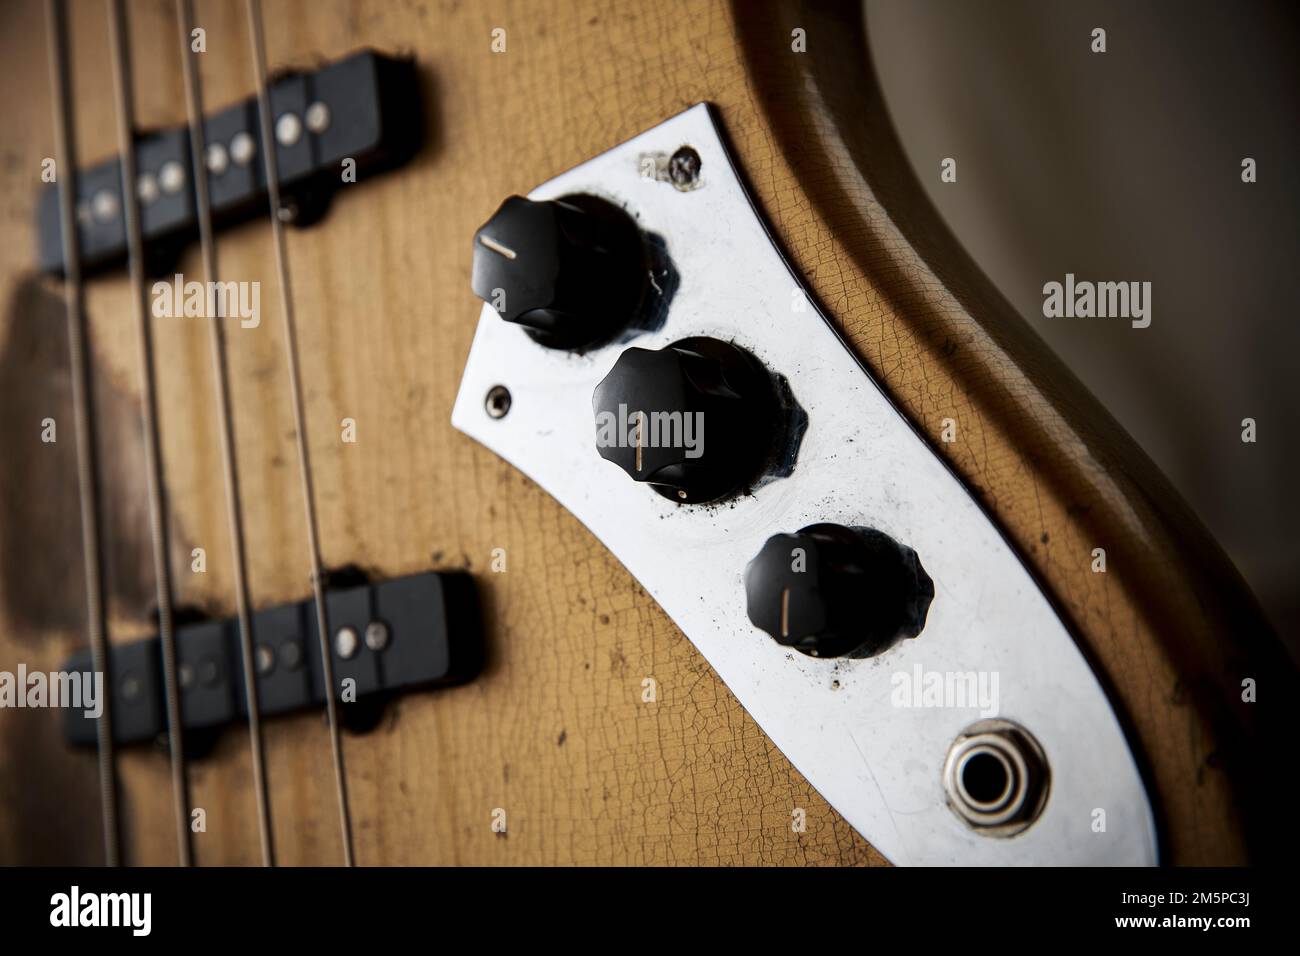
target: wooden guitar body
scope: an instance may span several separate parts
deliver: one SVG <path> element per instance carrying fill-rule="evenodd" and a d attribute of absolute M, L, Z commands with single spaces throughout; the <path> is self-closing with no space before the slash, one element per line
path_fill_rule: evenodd
<path fill-rule="evenodd" d="M 430 569 L 471 571 L 479 588 L 488 663 L 474 682 L 392 700 L 377 728 L 343 738 L 357 861 L 363 864 L 838 865 L 887 863 L 790 765 L 667 616 L 584 526 L 524 476 L 448 424 L 481 303 L 470 290 L 471 237 L 505 196 L 526 190 L 700 101 L 712 104 L 755 202 L 812 294 L 871 372 L 993 515 L 1068 623 L 1113 698 L 1147 778 L 1167 863 L 1233 864 L 1284 853 L 1296 836 L 1277 775 L 1288 756 L 1295 674 L 1235 570 L 1156 468 L 980 274 L 920 196 L 872 83 L 860 13 L 852 5 L 799 3 L 416 2 L 268 0 L 265 11 L 271 68 L 308 67 L 364 47 L 415 56 L 422 85 L 426 142 L 409 165 L 339 191 L 322 222 L 288 233 L 323 561 L 383 579 Z M 55 150 L 41 4 L 23 0 L 0 12 L 5 141 L 0 207 L 10 238 L 0 246 L 0 400 L 5 408 L 0 471 L 0 670 L 53 669 L 86 642 L 66 335 L 58 278 L 38 274 L 32 230 L 42 160 Z M 252 602 L 258 608 L 309 597 L 309 570 L 270 231 L 258 220 L 217 235 L 222 274 L 262 282 L 262 324 L 230 333 L 229 362 Z M 154 321 L 176 603 L 222 618 L 235 612 L 207 334 L 201 320 Z M 104 504 L 110 635 L 115 644 L 153 634 L 153 595 L 130 291 L 121 271 L 86 282 Z M 4 709 L 0 714 L 0 862 L 94 864 L 102 860 L 94 752 L 69 750 L 50 711 Z M 279 863 L 332 864 L 342 859 L 327 734 L 318 713 L 268 721 L 265 750 Z M 191 802 L 207 814 L 194 848 L 200 865 L 260 863 L 247 736 L 231 728 L 190 765 Z M 176 859 L 167 755 L 147 745 L 118 752 L 126 863 L 167 865 Z M 173 127 L 186 121 L 175 12 L 167 3 L 128 2 L 140 126 Z M 82 166 L 117 152 L 102 3 L 70 4 L 76 133 Z M 254 77 L 241 3 L 197 0 L 208 51 L 200 58 L 205 101 L 216 108 L 249 96 Z M 944 418 L 960 423 L 957 442 L 938 440 Z M 58 443 L 40 441 L 44 417 L 58 421 Z M 791 52 L 793 29 L 806 30 L 808 54 Z M 199 272 L 198 248 L 189 249 L 177 269 Z M 1260 703 L 1242 701 L 1246 679 L 1259 682 Z M 342 420 L 355 421 L 356 443 L 340 442 Z M 791 829 L 791 808 L 806 810 L 806 831 Z M 1106 573 L 1093 572 L 1094 548 L 1106 549 Z M 206 571 L 191 571 L 194 548 L 205 549 Z M 642 700 L 648 676 L 658 699 Z"/>

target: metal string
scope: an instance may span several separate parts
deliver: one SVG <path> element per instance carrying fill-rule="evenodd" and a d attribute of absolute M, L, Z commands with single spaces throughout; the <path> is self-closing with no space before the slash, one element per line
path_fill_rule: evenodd
<path fill-rule="evenodd" d="M 245 695 L 248 705 L 250 749 L 263 865 L 274 866 L 275 860 L 259 698 L 256 675 L 245 548 L 228 381 L 225 333 L 220 315 L 209 316 L 210 346 L 219 423 L 224 481 L 232 554 Z M 186 94 L 193 181 L 202 258 L 207 288 L 211 290 L 218 274 L 215 239 L 212 230 L 211 205 L 206 163 L 201 86 L 190 42 L 194 19 L 192 0 L 175 0 Z"/>
<path fill-rule="evenodd" d="M 91 377 L 80 263 L 79 233 L 76 217 L 76 153 L 72 119 L 72 93 L 67 53 L 66 9 L 62 0 L 45 0 L 50 78 L 55 118 L 56 170 L 64 277 L 64 292 L 69 341 L 86 597 L 88 635 L 94 673 L 104 675 L 105 689 L 100 716 L 96 720 L 97 752 L 105 862 L 107 866 L 120 866 L 120 835 L 118 821 L 116 768 L 111 714 L 112 682 L 108 661 L 100 545 L 100 522 L 93 412 L 91 402 Z"/>
<path fill-rule="evenodd" d="M 130 52 L 123 0 L 107 0 L 108 20 L 122 181 L 122 205 L 127 243 L 130 284 L 135 307 L 142 397 L 142 411 L 150 519 L 163 664 L 170 761 L 179 861 L 182 866 L 192 866 L 193 858 L 189 820 L 189 793 L 179 695 L 165 495 L 158 428 L 150 313 L 145 294 L 143 249 L 137 182 Z"/>
<path fill-rule="evenodd" d="M 280 192 L 265 61 L 265 45 L 259 0 L 246 0 L 257 92 L 261 139 L 269 197 L 273 241 L 276 257 L 301 479 L 306 517 L 307 534 L 330 739 L 339 809 L 345 865 L 353 866 L 353 850 L 350 815 L 337 710 L 336 693 L 319 545 L 314 492 L 309 457 L 290 278 L 281 212 Z"/>

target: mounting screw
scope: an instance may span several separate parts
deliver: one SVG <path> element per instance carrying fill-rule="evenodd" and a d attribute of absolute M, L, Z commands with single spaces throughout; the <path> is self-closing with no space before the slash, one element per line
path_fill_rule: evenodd
<path fill-rule="evenodd" d="M 668 168 L 669 176 L 675 187 L 682 191 L 693 188 L 697 185 L 702 165 L 702 161 L 697 151 L 689 146 L 682 146 L 670 158 Z"/>
<path fill-rule="evenodd" d="M 369 623 L 366 628 L 364 638 L 367 647 L 371 650 L 377 652 L 383 651 L 388 645 L 390 636 L 389 628 L 384 622 L 376 620 Z"/>
<path fill-rule="evenodd" d="M 256 649 L 255 657 L 256 663 L 256 668 L 259 675 L 266 676 L 273 670 L 275 662 L 275 655 L 271 647 L 262 643 Z"/>
<path fill-rule="evenodd" d="M 349 659 L 355 656 L 359 647 L 359 637 L 356 630 L 350 626 L 344 626 L 337 631 L 335 642 L 335 652 L 340 658 Z"/>
<path fill-rule="evenodd" d="M 494 419 L 502 419 L 508 412 L 512 403 L 512 395 L 504 385 L 495 385 L 488 392 L 485 399 L 485 407 L 489 416 Z"/>

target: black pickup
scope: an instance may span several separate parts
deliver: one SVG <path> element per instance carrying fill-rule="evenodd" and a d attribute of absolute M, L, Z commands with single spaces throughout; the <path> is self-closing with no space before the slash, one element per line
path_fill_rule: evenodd
<path fill-rule="evenodd" d="M 466 682 L 478 674 L 483 662 L 478 605 L 473 578 L 466 573 L 426 573 L 326 592 L 334 677 L 341 690 L 349 679 L 354 680 L 355 704 L 345 698 L 339 709 L 345 719 L 350 708 L 383 701 L 396 693 Z M 325 706 L 322 671 L 313 599 L 257 612 L 252 619 L 259 703 L 263 717 Z M 183 624 L 175 630 L 183 725 L 186 730 L 212 729 L 244 720 L 248 712 L 237 618 Z M 151 741 L 167 731 L 160 640 L 156 637 L 111 647 L 108 669 L 114 738 L 119 745 Z M 72 744 L 93 745 L 96 740 L 95 721 L 78 708 L 65 710 L 65 736 Z M 88 649 L 68 659 L 60 671 L 85 674 L 93 670 Z M 377 625 L 382 640 L 367 641 L 367 629 Z M 350 629 L 345 641 L 337 635 Z"/>
<path fill-rule="evenodd" d="M 343 183 L 343 160 L 350 158 L 356 162 L 356 179 L 403 164 L 415 154 L 423 138 L 423 117 L 415 62 L 364 50 L 313 72 L 282 73 L 269 86 L 273 131 L 281 118 L 291 113 L 284 142 L 277 136 L 277 167 L 285 205 L 292 205 L 292 222 L 304 226 L 321 217 L 334 190 Z M 188 128 L 181 127 L 136 135 L 136 145 L 142 233 L 151 273 L 169 270 L 182 249 L 198 238 Z M 204 118 L 204 141 L 224 155 L 224 162 L 207 165 L 214 229 L 269 214 L 257 99 L 252 98 Z M 125 261 L 126 243 L 122 206 L 120 157 L 77 172 L 77 212 L 82 270 L 88 274 L 116 267 Z M 59 275 L 63 270 L 57 186 L 49 184 L 43 188 L 37 205 L 40 270 Z"/>

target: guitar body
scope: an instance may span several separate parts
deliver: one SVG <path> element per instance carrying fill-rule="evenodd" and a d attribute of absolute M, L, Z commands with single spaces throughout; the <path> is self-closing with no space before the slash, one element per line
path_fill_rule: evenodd
<path fill-rule="evenodd" d="M 481 304 L 470 290 L 471 237 L 498 204 L 701 101 L 711 102 L 756 204 L 811 293 L 870 371 L 990 511 L 1067 621 L 1115 702 L 1147 778 L 1167 862 L 1232 865 L 1288 843 L 1263 775 L 1282 733 L 1241 702 L 1241 680 L 1255 677 L 1281 699 L 1294 675 L 1233 568 L 1153 466 L 984 280 L 917 196 L 861 59 L 861 19 L 832 5 L 573 2 L 564 0 L 503 3 L 267 1 L 265 15 L 271 68 L 309 67 L 364 47 L 416 56 L 425 104 L 426 143 L 409 165 L 339 192 L 321 223 L 288 233 L 324 566 L 358 566 L 376 580 L 432 569 L 474 573 L 482 602 L 486 668 L 472 683 L 394 699 L 376 729 L 343 737 L 357 860 L 363 864 L 882 864 L 886 862 L 792 767 L 658 606 L 584 526 L 522 474 L 448 424 Z M 53 670 L 86 642 L 66 335 L 58 278 L 38 275 L 31 232 L 42 160 L 55 150 L 41 4 L 7 3 L 0 38 L 7 131 L 0 208 L 12 236 L 0 246 L 0 398 L 5 406 L 0 534 L 0 670 Z M 229 367 L 252 600 L 256 609 L 309 597 L 309 567 L 270 231 L 262 220 L 217 234 L 221 274 L 262 282 L 262 323 L 229 335 Z M 224 618 L 235 611 L 208 337 L 201 320 L 155 319 L 160 417 L 177 604 Z M 86 280 L 102 471 L 110 637 L 117 644 L 155 632 L 131 294 L 122 271 Z M 0 710 L 0 862 L 93 864 L 102 861 L 94 752 L 70 750 L 49 710 Z M 342 859 L 327 731 L 319 713 L 267 721 L 266 758 L 279 863 L 332 864 Z M 191 768 L 192 803 L 207 815 L 194 850 L 202 866 L 260 863 L 247 735 L 230 728 Z M 175 15 L 170 3 L 128 3 L 138 125 L 169 128 L 186 122 Z M 131 865 L 170 864 L 177 858 L 166 753 L 149 746 L 119 750 L 124 857 Z M 117 152 L 102 3 L 70 4 L 77 141 L 83 166 Z M 208 34 L 200 72 L 210 108 L 246 99 L 254 82 L 242 4 L 198 0 L 195 18 Z M 809 55 L 791 54 L 790 29 L 808 30 Z M 59 442 L 41 443 L 39 421 L 57 419 Z M 961 423 L 957 442 L 938 441 L 944 418 Z M 491 51 L 495 27 L 506 29 L 506 52 Z M 355 421 L 356 443 L 339 440 L 345 418 Z M 1091 569 L 1097 547 L 1107 550 L 1107 573 Z M 195 246 L 177 271 L 201 271 Z M 192 572 L 193 549 L 205 549 L 206 571 Z M 791 828 L 792 809 L 806 810 L 806 831 Z"/>

